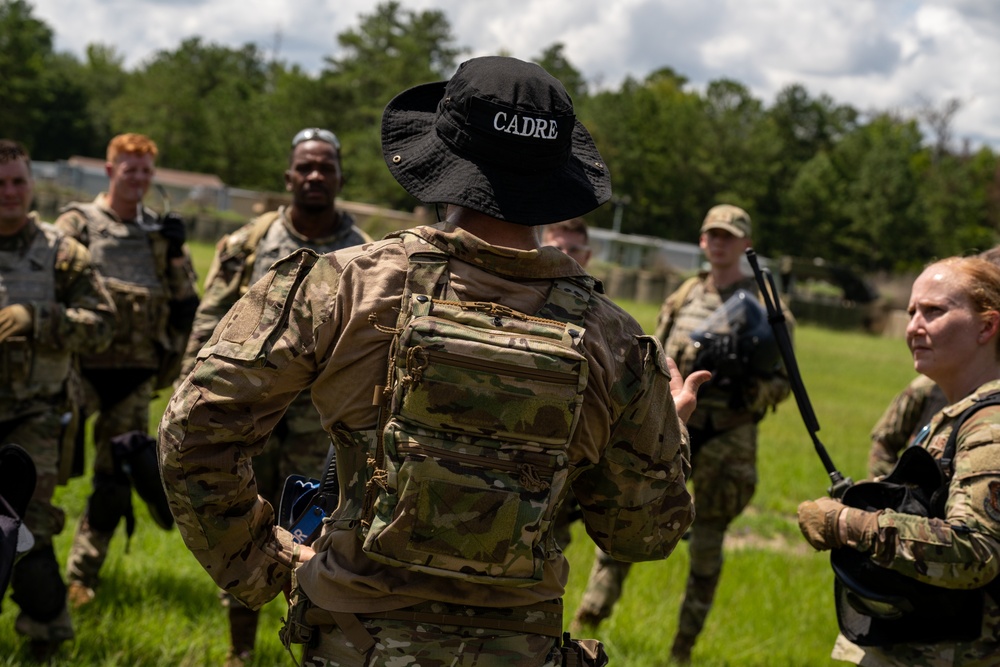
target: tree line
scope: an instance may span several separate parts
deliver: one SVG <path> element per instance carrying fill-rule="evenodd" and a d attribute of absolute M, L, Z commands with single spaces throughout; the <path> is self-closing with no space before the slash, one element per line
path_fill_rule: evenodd
<path fill-rule="evenodd" d="M 556 42 L 533 58 L 563 82 L 573 97 L 579 119 L 590 129 L 612 173 L 615 199 L 587 218 L 593 225 L 681 241 L 695 240 L 704 212 L 714 203 L 732 203 L 747 209 L 755 221 L 755 245 L 763 254 L 819 257 L 871 271 L 913 269 L 934 258 L 993 246 L 1000 230 L 1000 160 L 989 146 L 973 151 L 952 147 L 949 122 L 962 105 L 953 99 L 910 116 L 892 111 L 862 111 L 796 85 L 786 86 L 769 106 L 738 81 L 720 78 L 697 91 L 682 74 L 666 66 L 640 79 L 630 77 L 616 88 L 593 92 Z M 62 160 L 72 155 L 101 156 L 110 136 L 125 131 L 142 132 L 158 141 L 161 166 L 216 174 L 231 187 L 280 190 L 291 136 L 305 126 L 327 127 L 341 137 L 346 177 L 343 198 L 407 210 L 418 204 L 388 175 L 380 151 L 380 120 L 383 107 L 396 93 L 417 83 L 447 79 L 470 49 L 457 43 L 445 14 L 438 10 L 411 11 L 390 0 L 359 16 L 357 25 L 336 36 L 340 48 L 315 75 L 273 58 L 251 43 L 234 48 L 187 37 L 175 49 L 159 51 L 131 70 L 113 44 L 90 43 L 83 59 L 53 50 L 53 30 L 35 16 L 28 0 L 0 0 L 0 126 L 4 135 L 24 142 L 37 160 Z M 921 119 L 934 136 L 924 135 Z"/>

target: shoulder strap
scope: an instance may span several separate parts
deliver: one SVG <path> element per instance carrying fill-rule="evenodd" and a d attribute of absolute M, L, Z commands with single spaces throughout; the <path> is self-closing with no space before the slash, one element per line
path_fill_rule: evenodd
<path fill-rule="evenodd" d="M 242 246 L 242 250 L 245 254 L 245 258 L 243 274 L 243 281 L 248 281 L 249 277 L 252 273 L 257 251 L 257 247 L 271 226 L 280 216 L 280 209 L 260 215 L 251 225 L 246 238 Z"/>
<path fill-rule="evenodd" d="M 953 460 L 956 452 L 958 435 L 961 428 L 967 419 L 980 410 L 989 406 L 1000 405 L 1000 393 L 994 393 L 976 401 L 962 412 L 957 418 L 944 448 L 940 462 L 941 469 L 949 480 L 953 474 Z"/>

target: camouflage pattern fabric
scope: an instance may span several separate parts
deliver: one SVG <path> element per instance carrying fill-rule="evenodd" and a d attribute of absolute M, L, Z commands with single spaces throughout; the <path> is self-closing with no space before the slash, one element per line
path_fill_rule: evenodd
<path fill-rule="evenodd" d="M 75 241 L 57 233 L 54 264 L 49 269 L 54 272 L 54 301 L 33 302 L 34 330 L 26 340 L 33 346 L 49 346 L 76 352 L 98 351 L 110 343 L 114 324 L 114 304 L 91 268 L 89 252 Z M 21 400 L 0 394 L 0 444 L 16 443 L 30 454 L 36 467 L 37 477 L 36 486 L 23 520 L 34 536 L 33 554 L 52 550 L 53 537 L 62 531 L 65 521 L 64 511 L 52 504 L 52 499 L 59 477 L 63 430 L 63 416 L 67 408 L 65 392 L 61 389 L 58 393 Z M 35 639 L 56 640 L 72 637 L 72 627 L 66 614 L 42 622 L 26 617 L 17 625 Z M 16 236 L 0 237 L 0 252 L 24 252 L 42 231 L 36 216 L 32 214 L 27 224 Z M 38 597 L 38 591 L 65 590 L 56 567 L 52 573 L 54 581 L 31 580 L 31 590 L 15 590 L 19 599 Z M 41 606 L 58 606 L 59 600 L 44 601 Z M 0 273 L 11 277 L 1 265 Z"/>
<path fill-rule="evenodd" d="M 54 231 L 47 223 L 39 222 L 35 214 L 31 214 L 28 224 L 12 237 L 0 237 L 0 274 L 6 275 L 8 298 L 12 303 L 20 301 L 14 292 L 16 280 L 12 273 L 20 265 L 3 259 L 23 256 L 40 238 L 50 238 L 55 247 L 52 267 L 54 278 L 47 298 L 30 300 L 33 313 L 33 331 L 31 336 L 15 336 L 0 344 L 0 365 L 6 367 L 15 352 L 23 359 L 25 349 L 53 350 L 59 353 L 85 353 L 103 350 L 110 342 L 114 331 L 115 317 L 114 304 L 93 270 L 88 250 L 74 240 Z M 40 395 L 22 397 L 14 395 L 10 375 L 11 369 L 3 368 L 0 372 L 0 422 L 61 407 L 64 397 L 66 375 Z"/>
<path fill-rule="evenodd" d="M 902 514 L 887 509 L 878 519 L 879 528 L 872 555 L 873 562 L 921 581 L 949 588 L 973 588 L 985 585 L 994 579 L 1000 570 L 1000 407 L 987 407 L 977 412 L 965 422 L 959 434 L 944 521 Z M 914 644 L 861 648 L 840 636 L 834 648 L 833 657 L 861 665 L 931 667 L 983 667 L 996 664 L 1000 649 L 1000 610 L 995 599 L 985 595 L 983 631 L 979 639 L 964 643 Z M 930 420 L 928 436 L 917 443 L 939 458 L 950 434 L 955 418 L 977 398 L 1000 391 L 1000 381 L 991 381 L 964 399 L 941 410 Z"/>
<path fill-rule="evenodd" d="M 87 246 L 94 246 L 95 265 L 100 272 L 105 285 L 119 304 L 119 317 L 114 343 L 105 354 L 81 356 L 81 365 L 85 368 L 160 368 L 162 353 L 179 351 L 186 344 L 187 332 L 173 331 L 168 320 L 168 302 L 197 298 L 197 281 L 186 245 L 181 260 L 167 260 L 167 240 L 155 231 L 145 231 L 158 226 L 158 217 L 152 210 L 142 207 L 141 221 L 120 219 L 114 211 L 107 207 L 103 193 L 90 203 L 71 203 L 55 221 L 55 226 Z"/>
<path fill-rule="evenodd" d="M 261 452 L 283 412 L 299 392 L 310 387 L 323 424 L 335 440 L 341 501 L 314 546 L 318 555 L 295 570 L 302 587 L 315 604 L 326 610 L 359 613 L 404 608 L 427 600 L 488 607 L 520 607 L 561 597 L 569 565 L 557 549 L 545 559 L 540 583 L 522 587 L 497 586 L 444 578 L 376 563 L 363 552 L 360 527 L 366 486 L 371 476 L 379 410 L 372 400 L 376 386 L 386 384 L 386 364 L 409 263 L 400 239 L 390 239 L 321 256 L 304 249 L 276 263 L 226 315 L 199 354 L 194 368 L 175 391 L 161 423 L 159 449 L 164 481 L 173 514 L 186 544 L 217 582 L 253 609 L 273 598 L 289 580 L 293 564 L 291 535 L 274 525 L 274 508 L 258 496 L 250 460 Z M 687 436 L 673 406 L 663 350 L 627 314 L 603 296 L 596 296 L 586 316 L 583 350 L 590 370 L 578 427 L 567 449 L 572 490 L 580 502 L 587 531 L 606 551 L 624 560 L 661 559 L 670 553 L 692 520 L 692 503 L 684 482 L 689 471 Z M 464 230 L 444 224 L 413 229 L 422 241 L 447 252 L 450 283 L 462 301 L 495 301 L 525 314 L 539 311 L 557 279 L 581 275 L 579 265 L 553 247 L 527 251 L 490 246 Z"/>
<path fill-rule="evenodd" d="M 289 219 L 286 206 L 277 211 L 266 213 L 218 241 L 181 367 L 181 379 L 195 366 L 199 350 L 208 341 L 219 322 L 253 283 L 265 275 L 271 264 L 299 248 L 308 248 L 322 254 L 371 241 L 346 212 L 339 212 L 341 227 L 329 237 L 307 239 L 296 232 Z M 266 451 L 252 462 L 258 493 L 273 506 L 277 507 L 284 481 L 289 475 L 299 474 L 318 479 L 323 479 L 325 461 L 331 445 L 330 437 L 323 427 L 309 391 L 303 391 L 289 406 L 272 433 Z M 234 644 L 243 644 L 252 648 L 257 623 L 247 619 L 245 631 L 230 625 Z M 251 613 L 227 594 L 223 599 L 226 607 L 239 610 L 230 614 L 248 618 Z"/>
<path fill-rule="evenodd" d="M 113 437 L 132 431 L 146 432 L 149 427 L 149 405 L 153 395 L 153 379 L 149 377 L 119 403 L 100 409 L 96 391 L 84 380 L 84 403 L 81 407 L 81 421 L 96 413 L 96 417 L 93 421 L 93 439 L 95 443 L 107 443 L 107 446 L 95 447 L 93 470 L 96 475 L 113 476 L 116 468 L 110 444 Z M 92 589 L 96 588 L 99 582 L 99 573 L 107 557 L 114 531 L 100 530 L 91 525 L 87 509 L 81 515 L 76 527 L 73 541 L 67 558 L 66 573 L 69 581 L 79 582 Z"/>
<path fill-rule="evenodd" d="M 366 516 L 365 550 L 373 559 L 442 576 L 507 585 L 525 585 L 540 580 L 546 552 L 555 549 L 550 528 L 569 473 L 565 448 L 578 422 L 588 365 L 582 353 L 583 329 L 564 322 L 513 312 L 498 304 L 438 299 L 428 296 L 446 286 L 447 254 L 431 252 L 412 235 L 403 233 L 411 262 L 390 363 L 393 369 L 389 422 L 382 436 L 384 467 L 375 473 L 387 475 L 373 507 L 374 517 Z M 575 319 L 581 319 L 589 304 L 594 280 L 581 280 Z M 568 294 L 567 290 L 553 290 L 552 295 Z"/>
<path fill-rule="evenodd" d="M 187 332 L 174 329 L 169 322 L 168 303 L 197 298 L 196 278 L 186 246 L 182 258 L 171 260 L 167 257 L 167 240 L 156 231 L 158 217 L 152 210 L 141 207 L 139 220 L 123 220 L 106 205 L 106 196 L 102 192 L 92 203 L 71 203 L 55 221 L 56 226 L 85 245 L 93 246 L 105 273 L 101 277 L 119 305 L 119 319 L 113 344 L 103 354 L 81 355 L 79 362 L 83 372 L 97 378 L 111 370 L 126 377 L 133 386 L 121 400 L 108 400 L 106 387 L 99 392 L 92 383 L 85 383 L 79 398 L 82 420 L 88 415 L 98 413 L 94 428 L 95 474 L 114 472 L 110 438 L 134 430 L 145 432 L 149 430 L 149 402 L 153 397 L 154 376 L 166 354 L 180 351 Z M 113 533 L 97 531 L 91 526 L 86 509 L 81 515 L 67 564 L 68 577 L 91 588 L 95 586 Z"/>
<path fill-rule="evenodd" d="M 375 646 L 365 653 L 360 652 L 337 626 L 325 626 L 320 629 L 317 645 L 303 650 L 303 667 L 366 667 L 378 665 L 388 667 L 412 665 L 423 667 L 478 667 L 484 665 L 516 665 L 520 667 L 562 667 L 563 663 L 557 640 L 546 636 L 494 630 L 487 631 L 473 626 L 440 625 L 424 622 L 417 624 L 394 620 L 360 618 L 362 625 L 370 635 L 377 638 Z M 441 605 L 426 605 L 429 614 Z M 474 622 L 474 616 L 470 614 L 470 621 Z"/>
<path fill-rule="evenodd" d="M 891 472 L 897 461 L 900 453 L 913 441 L 920 429 L 927 425 L 934 414 L 946 406 L 947 401 L 941 389 L 930 379 L 919 374 L 907 387 L 894 398 L 871 432 L 871 444 L 868 467 L 869 477 L 873 479 L 883 477 Z"/>

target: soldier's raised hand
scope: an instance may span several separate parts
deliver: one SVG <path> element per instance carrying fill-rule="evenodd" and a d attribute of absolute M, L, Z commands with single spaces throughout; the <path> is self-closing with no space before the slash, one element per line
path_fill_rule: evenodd
<path fill-rule="evenodd" d="M 694 371 L 687 378 L 683 378 L 674 360 L 668 357 L 667 362 L 670 375 L 670 388 L 678 415 L 685 424 L 695 409 L 697 401 L 697 393 L 700 386 L 712 378 L 712 374 L 707 371 Z"/>

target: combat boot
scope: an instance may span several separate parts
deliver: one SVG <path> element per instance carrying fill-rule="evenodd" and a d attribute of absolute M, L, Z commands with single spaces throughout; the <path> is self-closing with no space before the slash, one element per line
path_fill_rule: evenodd
<path fill-rule="evenodd" d="M 96 596 L 95 590 L 78 581 L 71 581 L 68 586 L 67 595 L 67 599 L 69 606 L 75 610 L 80 608 L 88 604 L 94 600 Z"/>
<path fill-rule="evenodd" d="M 29 651 L 33 660 L 40 663 L 50 662 L 63 642 L 74 639 L 75 635 L 68 610 L 65 607 L 55 619 L 46 623 L 40 622 L 21 612 L 15 622 L 15 631 L 29 640 Z"/>
<path fill-rule="evenodd" d="M 674 639 L 670 654 L 672 662 L 679 665 L 686 665 L 690 664 L 691 658 L 691 654 L 696 638 L 678 633 Z"/>

